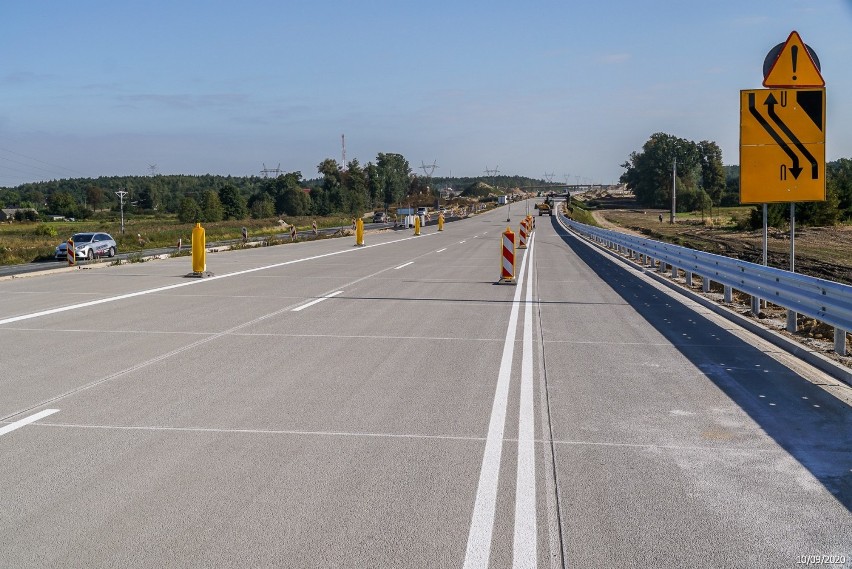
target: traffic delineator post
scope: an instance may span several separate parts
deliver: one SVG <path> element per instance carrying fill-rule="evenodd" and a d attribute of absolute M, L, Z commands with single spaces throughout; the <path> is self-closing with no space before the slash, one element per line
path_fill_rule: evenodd
<path fill-rule="evenodd" d="M 444 223 L 444 214 L 440 213 L 438 217 L 438 231 L 443 231 Z"/>
<path fill-rule="evenodd" d="M 521 220 L 519 231 L 519 240 L 518 249 L 527 249 L 528 225 L 528 219 Z"/>
<path fill-rule="evenodd" d="M 197 222 L 192 231 L 192 272 L 185 276 L 190 277 L 196 277 L 200 278 L 212 276 L 214 275 L 206 270 L 206 230 Z"/>
<path fill-rule="evenodd" d="M 419 215 L 415 215 L 414 230 L 414 234 L 415 236 L 419 236 L 421 234 L 420 231 L 421 228 L 420 217 Z"/>
<path fill-rule="evenodd" d="M 292 225 L 290 231 L 290 233 L 291 241 L 295 241 L 297 236 L 296 226 L 294 225 Z"/>
<path fill-rule="evenodd" d="M 74 244 L 73 239 L 69 238 L 66 244 L 66 256 L 69 266 L 74 266 L 76 263 L 76 256 Z"/>
<path fill-rule="evenodd" d="M 356 238 L 356 246 L 364 246 L 364 224 L 363 219 L 359 218 L 356 222 L 356 228 L 355 232 Z"/>
<path fill-rule="evenodd" d="M 501 273 L 498 283 L 503 284 L 516 284 L 515 274 L 515 239 L 514 234 L 507 225 L 506 231 L 502 233 L 501 242 Z"/>
<path fill-rule="evenodd" d="M 318 234 L 317 225 L 316 221 L 314 219 L 312 222 L 312 229 L 315 236 Z"/>

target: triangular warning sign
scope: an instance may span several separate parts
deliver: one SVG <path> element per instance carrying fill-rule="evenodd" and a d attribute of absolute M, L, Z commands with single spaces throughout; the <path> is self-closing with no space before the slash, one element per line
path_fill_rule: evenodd
<path fill-rule="evenodd" d="M 793 31 L 788 38 L 763 81 L 763 86 L 773 88 L 788 88 L 825 87 L 825 82 L 816 63 L 809 50 L 796 31 Z"/>

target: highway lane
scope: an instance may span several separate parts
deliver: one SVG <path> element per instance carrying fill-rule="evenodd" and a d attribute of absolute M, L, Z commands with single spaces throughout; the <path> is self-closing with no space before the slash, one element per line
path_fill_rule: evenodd
<path fill-rule="evenodd" d="M 844 552 L 849 536 L 850 409 L 705 314 L 691 311 L 647 281 L 590 251 L 540 217 L 532 248 L 518 258 L 525 286 L 497 286 L 499 233 L 506 225 L 505 209 L 449 225 L 444 233 L 368 235 L 365 249 L 340 239 L 208 255 L 208 267 L 218 279 L 187 280 L 188 258 L 0 282 L 0 358 L 6 372 L 0 380 L 0 428 L 48 408 L 58 411 L 0 436 L 0 521 L 0 564 L 25 567 L 58 565 L 363 567 L 536 566 L 574 566 L 793 565 L 795 554 Z M 771 414 L 783 411 L 795 417 L 795 427 Z M 514 204 L 513 230 L 524 206 Z"/>
<path fill-rule="evenodd" d="M 17 566 L 59 564 L 71 558 L 92 566 L 193 564 L 311 566 L 443 566 L 462 562 L 483 445 L 514 287 L 494 287 L 498 241 L 478 238 L 495 224 L 471 219 L 464 231 L 402 240 L 396 235 L 379 235 L 362 250 L 338 240 L 209 256 L 208 268 L 224 278 L 185 285 L 186 258 L 3 283 L 3 362 L 11 362 L 3 382 L 2 414 L 8 424 L 38 407 L 59 408 L 52 417 L 4 435 L 0 479 L 15 498 L 3 501 L 3 560 Z M 337 290 L 344 292 L 299 312 L 292 310 Z M 76 304 L 153 291 L 87 307 Z M 69 310 L 11 321 L 54 308 Z"/>
<path fill-rule="evenodd" d="M 537 271 L 543 347 L 563 528 L 563 541 L 569 566 L 652 566 L 777 567 L 794 566 L 800 555 L 816 552 L 849 556 L 852 539 L 852 415 L 848 406 L 823 390 L 819 383 L 837 383 L 810 369 L 804 376 L 785 367 L 774 349 L 642 275 L 641 271 L 606 258 L 553 223 L 548 233 L 539 224 Z"/>

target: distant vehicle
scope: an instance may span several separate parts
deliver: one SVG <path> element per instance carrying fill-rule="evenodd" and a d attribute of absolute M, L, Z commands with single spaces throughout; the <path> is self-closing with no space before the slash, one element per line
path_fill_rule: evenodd
<path fill-rule="evenodd" d="M 387 221 L 387 217 L 385 213 L 380 211 L 379 212 L 375 212 L 373 216 L 373 223 L 386 223 Z"/>
<path fill-rule="evenodd" d="M 428 212 L 428 208 L 426 207 L 418 207 L 417 210 L 416 214 L 419 216 L 423 216 L 427 214 Z"/>
<path fill-rule="evenodd" d="M 104 233 L 76 233 L 71 238 L 74 244 L 75 257 L 79 259 L 87 259 L 91 260 L 97 257 L 114 257 L 117 251 L 117 244 L 111 235 Z M 64 261 L 67 257 L 67 243 L 63 242 L 56 247 L 55 252 L 55 259 Z"/>
<path fill-rule="evenodd" d="M 539 217 L 545 214 L 551 216 L 552 214 L 552 209 L 551 205 L 550 198 L 546 198 L 544 202 L 535 205 L 535 207 L 539 212 Z"/>

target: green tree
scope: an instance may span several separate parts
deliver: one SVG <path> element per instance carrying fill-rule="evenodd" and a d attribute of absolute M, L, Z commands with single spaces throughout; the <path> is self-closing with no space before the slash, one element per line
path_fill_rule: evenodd
<path fill-rule="evenodd" d="M 343 212 L 348 210 L 344 202 L 343 187 L 343 174 L 339 164 L 333 159 L 327 158 L 317 166 L 318 173 L 322 175 L 322 188 L 325 194 L 325 198 L 328 203 L 329 212 Z"/>
<path fill-rule="evenodd" d="M 670 207 L 672 192 L 672 172 L 675 159 L 677 163 L 677 193 L 682 188 L 688 192 L 697 189 L 697 180 L 701 173 L 699 146 L 695 143 L 663 133 L 656 133 L 644 144 L 641 152 L 633 152 L 622 166 L 626 171 L 619 180 L 633 190 L 638 202 L 649 207 Z M 677 209 L 684 209 L 680 205 Z"/>
<path fill-rule="evenodd" d="M 201 220 L 201 210 L 198 203 L 194 198 L 187 196 L 182 199 L 180 205 L 178 212 L 178 219 L 184 223 L 193 223 Z"/>
<path fill-rule="evenodd" d="M 376 163 L 378 172 L 378 176 L 381 181 L 383 195 L 385 203 L 389 204 L 401 202 L 404 197 L 406 196 L 410 181 L 411 169 L 407 160 L 401 154 L 387 153 L 378 153 Z"/>
<path fill-rule="evenodd" d="M 291 200 L 294 199 L 291 192 L 301 192 L 302 178 L 301 172 L 296 171 L 281 175 L 274 179 L 270 179 L 265 182 L 261 192 L 266 194 L 272 198 L 274 202 L 274 211 L 276 215 L 284 215 L 289 214 L 288 209 L 291 205 Z"/>
<path fill-rule="evenodd" d="M 347 170 L 343 173 L 344 193 L 344 201 L 345 211 L 354 215 L 359 216 L 363 213 L 369 201 L 368 188 L 368 181 L 364 170 L 356 159 L 354 159 L 347 164 Z"/>
<path fill-rule="evenodd" d="M 201 221 L 208 222 L 217 222 L 222 220 L 224 213 L 222 205 L 217 192 L 212 190 L 208 190 L 202 193 L 202 197 L 200 205 Z"/>
<path fill-rule="evenodd" d="M 223 208 L 224 219 L 234 219 L 238 220 L 243 219 L 247 216 L 247 204 L 245 199 L 236 187 L 230 184 L 227 184 L 219 189 L 218 195 Z"/>
<path fill-rule="evenodd" d="M 71 193 L 64 191 L 59 191 L 50 195 L 47 200 L 48 206 L 48 211 L 53 214 L 68 217 L 72 217 L 77 214 L 78 206 L 76 201 Z"/>
<path fill-rule="evenodd" d="M 836 192 L 838 199 L 838 207 L 841 211 L 841 215 L 847 219 L 852 218 L 852 159 L 842 158 L 827 164 L 827 187 L 831 187 Z"/>
<path fill-rule="evenodd" d="M 146 210 L 156 210 L 159 206 L 161 191 L 159 180 L 155 178 L 156 179 L 145 178 L 142 183 L 141 187 L 136 194 L 136 200 L 139 208 Z"/>
<path fill-rule="evenodd" d="M 369 208 L 377 208 L 379 204 L 384 203 L 382 185 L 377 167 L 373 162 L 368 162 L 365 168 L 365 175 L 367 179 L 367 184 L 369 199 Z"/>
<path fill-rule="evenodd" d="M 255 219 L 265 219 L 275 216 L 275 202 L 273 197 L 269 194 L 265 192 L 261 192 L 254 195 L 250 201 L 249 206 L 251 217 Z"/>
<path fill-rule="evenodd" d="M 831 226 L 838 223 L 840 216 L 838 186 L 836 180 L 832 179 L 827 181 L 826 186 L 826 198 L 824 201 L 810 202 L 804 202 L 796 205 L 796 224 L 815 226 Z"/>
<path fill-rule="evenodd" d="M 291 188 L 286 189 L 283 193 L 281 202 L 282 206 L 282 213 L 291 216 L 301 216 L 308 215 L 311 210 L 311 203 L 310 198 L 307 193 L 300 188 Z"/>
<path fill-rule="evenodd" d="M 86 201 L 93 211 L 97 211 L 104 202 L 106 197 L 103 189 L 98 186 L 90 185 L 86 191 Z"/>
<path fill-rule="evenodd" d="M 726 188 L 726 174 L 722 159 L 722 152 L 720 147 L 714 142 L 704 140 L 698 143 L 699 160 L 701 171 L 701 188 L 709 195 L 710 201 L 711 217 L 713 204 L 720 205 L 723 192 Z"/>
<path fill-rule="evenodd" d="M 9 190 L 0 193 L 0 205 L 3 205 L 5 207 L 19 207 L 21 202 L 21 195 L 17 191 Z"/>

